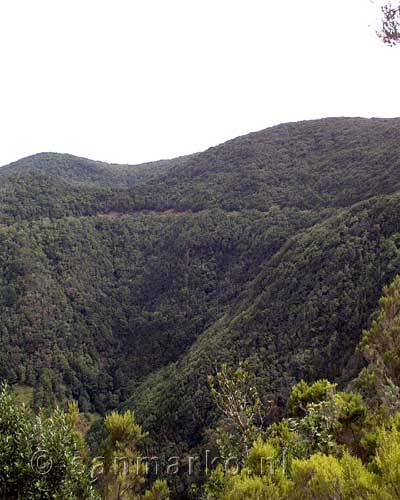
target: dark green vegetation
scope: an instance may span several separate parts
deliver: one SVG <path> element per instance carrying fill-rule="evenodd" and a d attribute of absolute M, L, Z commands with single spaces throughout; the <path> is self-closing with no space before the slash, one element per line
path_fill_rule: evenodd
<path fill-rule="evenodd" d="M 203 153 L 142 166 L 114 166 L 64 155 L 41 154 L 0 169 L 0 374 L 27 400 L 33 387 L 32 407 L 52 407 L 69 399 L 77 400 L 82 411 L 103 414 L 119 405 L 135 409 L 139 421 L 157 440 L 154 448 L 188 450 L 209 442 L 209 429 L 218 419 L 207 383 L 207 376 L 224 361 L 233 365 L 247 359 L 263 400 L 275 400 L 275 415 L 283 414 L 290 387 L 301 379 L 328 378 L 344 386 L 362 368 L 363 356 L 354 353 L 362 329 L 368 327 L 382 289 L 400 270 L 400 119 L 334 119 L 282 125 L 230 141 Z"/>
<path fill-rule="evenodd" d="M 248 362 L 240 363 L 236 369 L 224 363 L 216 374 L 208 377 L 210 391 L 219 414 L 218 426 L 211 433 L 217 455 L 208 463 L 207 472 L 199 470 L 199 464 L 186 473 L 193 480 L 193 472 L 197 484 L 183 491 L 182 497 L 212 500 L 400 500 L 400 275 L 389 286 L 385 287 L 379 310 L 369 330 L 364 331 L 358 349 L 369 362 L 342 392 L 336 385 L 323 378 L 311 384 L 302 380 L 292 387 L 284 419 L 275 418 L 273 401 L 263 402 Z M 38 500 L 170 500 L 170 490 L 166 481 L 158 479 L 147 468 L 159 458 L 147 453 L 149 443 L 148 438 L 130 410 L 120 413 L 114 411 L 105 417 L 101 430 L 97 434 L 97 444 L 91 451 L 83 439 L 88 420 L 78 411 L 77 403 L 69 403 L 68 413 L 57 409 L 48 417 L 41 410 L 37 418 L 26 406 L 18 404 L 5 386 L 0 389 L 0 471 L 0 498 Z M 167 473 L 176 495 L 185 476 Z M 189 457 L 171 457 L 179 469 Z"/>
<path fill-rule="evenodd" d="M 223 462 L 209 475 L 205 486 L 206 500 L 363 500 L 400 499 L 400 385 L 400 275 L 389 286 L 385 287 L 378 314 L 369 330 L 365 331 L 359 348 L 369 363 L 344 391 L 339 391 L 337 385 L 325 380 L 319 380 L 310 385 L 303 380 L 293 386 L 287 406 L 287 417 L 265 426 L 263 416 L 271 410 L 271 403 L 263 405 L 255 387 L 251 385 L 251 375 L 242 363 L 235 369 L 224 366 L 210 381 L 213 396 L 222 416 L 216 432 L 218 447 L 222 458 L 239 456 L 239 467 L 229 467 Z"/>

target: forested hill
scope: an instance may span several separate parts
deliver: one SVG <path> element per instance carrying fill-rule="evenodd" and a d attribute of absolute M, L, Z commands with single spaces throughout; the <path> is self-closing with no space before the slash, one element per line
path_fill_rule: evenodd
<path fill-rule="evenodd" d="M 284 124 L 238 138 L 204 152 L 174 159 L 133 166 L 107 164 L 67 155 L 44 153 L 23 159 L 0 169 L 1 189 L 0 219 L 4 222 L 45 217 L 58 218 L 68 215 L 90 215 L 115 211 L 123 213 L 141 210 L 165 210 L 196 211 L 212 208 L 234 211 L 244 209 L 268 210 L 274 205 L 284 209 L 321 210 L 332 207 L 346 207 L 377 194 L 388 194 L 399 190 L 400 119 L 331 118 L 323 120 Z"/>
<path fill-rule="evenodd" d="M 244 136 L 198 154 L 138 166 L 112 165 L 64 155 L 45 153 L 24 159 L 0 169 L 0 374 L 35 407 L 53 405 L 74 398 L 84 411 L 103 413 L 122 404 L 134 407 L 147 428 L 158 432 L 160 444 L 179 443 L 183 448 L 199 444 L 214 421 L 206 378 L 221 362 L 248 359 L 264 392 L 281 405 L 293 381 L 327 376 L 344 381 L 361 362 L 353 354 L 363 328 L 368 325 L 384 285 L 400 270 L 400 119 L 332 118 L 282 125 Z"/>

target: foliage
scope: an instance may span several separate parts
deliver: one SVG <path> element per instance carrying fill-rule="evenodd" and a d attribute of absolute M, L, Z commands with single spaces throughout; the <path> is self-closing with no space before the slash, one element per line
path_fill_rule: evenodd
<path fill-rule="evenodd" d="M 302 380 L 292 388 L 288 403 L 288 416 L 295 417 L 307 415 L 307 406 L 310 404 L 317 404 L 328 399 L 331 394 L 335 393 L 336 385 L 331 383 L 327 380 L 317 380 L 314 384 L 310 385 L 303 380 Z"/>
<path fill-rule="evenodd" d="M 304 461 L 296 461 L 293 465 L 293 488 L 289 498 L 301 500 L 350 499 L 360 499 L 365 498 L 374 499 L 383 498 L 386 496 L 379 496 L 383 493 L 377 486 L 375 476 L 367 471 L 359 459 L 353 457 L 346 453 L 340 460 L 330 455 L 317 454 Z"/>
<path fill-rule="evenodd" d="M 238 369 L 233 369 L 224 364 L 214 377 L 209 376 L 209 384 L 211 388 L 211 393 L 217 406 L 224 416 L 223 422 L 219 428 L 219 447 L 223 457 L 241 456 L 246 453 L 256 437 L 261 431 L 265 414 L 265 410 L 259 397 L 257 388 L 251 384 L 250 375 L 244 364 L 240 363 Z"/>
<path fill-rule="evenodd" d="M 210 476 L 205 489 L 210 498 L 275 498 L 283 498 L 287 500 L 364 499 L 399 499 L 400 493 L 400 413 L 394 413 L 393 399 L 387 398 L 384 392 L 373 393 L 378 377 L 383 385 L 388 383 L 389 373 L 395 380 L 397 352 L 398 323 L 400 315 L 400 279 L 398 275 L 389 286 L 385 287 L 379 310 L 369 330 L 364 332 L 360 345 L 370 363 L 350 386 L 354 389 L 364 386 L 366 369 L 376 377 L 372 378 L 375 385 L 369 385 L 365 401 L 360 393 L 347 391 L 343 392 L 337 391 L 336 385 L 322 379 L 310 385 L 304 381 L 293 386 L 288 402 L 289 417 L 285 418 L 259 433 L 244 461 L 244 467 L 235 473 L 218 467 Z M 365 453 L 367 435 L 374 446 Z M 241 399 L 237 394 L 231 397 Z"/>
<path fill-rule="evenodd" d="M 144 500 L 169 500 L 169 489 L 167 485 L 166 481 L 156 480 L 150 490 L 147 490 L 145 493 Z"/>
<path fill-rule="evenodd" d="M 378 438 L 376 455 L 374 461 L 374 466 L 381 479 L 381 488 L 388 492 L 388 498 L 399 499 L 400 495 L 400 435 L 399 428 L 394 425 L 392 420 L 392 425 L 389 425 L 387 430 L 384 426 L 378 432 Z"/>
<path fill-rule="evenodd" d="M 130 411 L 120 414 L 114 411 L 104 419 L 105 437 L 102 443 L 103 457 L 91 457 L 77 428 L 80 417 L 76 403 L 70 403 L 67 413 L 58 408 L 48 417 L 42 410 L 37 417 L 24 405 L 18 405 L 6 385 L 2 385 L 0 392 L 0 444 L 2 452 L 0 458 L 0 496 L 5 499 L 14 500 L 83 500 L 169 500 L 169 490 L 165 481 L 157 480 L 147 490 L 144 484 L 147 480 L 145 465 L 139 460 L 141 456 L 138 445 L 146 436 Z"/>
<path fill-rule="evenodd" d="M 76 399 L 81 411 L 103 416 L 118 407 L 134 410 L 156 454 L 173 450 L 184 456 L 213 440 L 210 429 L 218 425 L 228 436 L 236 427 L 222 418 L 207 387 L 207 377 L 214 366 L 236 367 L 245 360 L 266 411 L 262 425 L 255 421 L 237 441 L 251 448 L 257 430 L 282 459 L 285 439 L 290 445 L 290 460 L 306 460 L 318 452 L 334 452 L 338 461 L 344 448 L 367 463 L 376 453 L 379 429 L 398 408 L 396 329 L 374 333 L 379 343 L 368 337 L 365 352 L 353 353 L 361 331 L 369 327 L 381 290 L 400 270 L 400 120 L 337 119 L 278 125 L 191 156 L 139 166 L 117 166 L 51 153 L 30 157 L 0 170 L 0 374 L 36 412 Z M 302 380 L 307 384 L 292 396 L 290 415 L 285 414 L 292 387 Z M 367 362 L 368 366 L 349 390 L 342 390 Z M 182 478 L 176 478 L 175 496 L 184 489 Z"/>
<path fill-rule="evenodd" d="M 397 2 L 395 3 L 389 2 L 381 7 L 382 13 L 382 26 L 380 32 L 378 33 L 383 42 L 391 46 L 397 45 L 400 41 L 400 6 Z"/>
<path fill-rule="evenodd" d="M 120 500 L 137 499 L 141 487 L 145 481 L 145 474 L 144 465 L 137 459 L 140 455 L 138 445 L 145 436 L 142 432 L 141 428 L 135 421 L 134 414 L 129 410 L 124 413 L 120 414 L 114 411 L 104 419 L 104 424 L 106 431 L 106 438 L 103 448 L 103 470 L 98 482 L 98 487 L 102 494 L 102 498 L 106 500 Z"/>
<path fill-rule="evenodd" d="M 400 382 L 400 318 L 399 314 L 400 306 L 400 276 L 397 276 L 390 285 L 384 288 L 384 293 L 379 302 L 380 307 L 378 317 L 373 321 L 369 330 L 364 331 L 359 347 L 368 362 L 368 366 L 359 378 L 359 384 L 367 391 L 372 389 L 371 399 L 375 400 L 377 404 L 381 401 L 391 413 L 399 409 L 399 391 L 398 386 Z"/>
<path fill-rule="evenodd" d="M 81 441 L 74 427 L 73 415 L 65 413 L 58 409 L 50 416 L 46 417 L 43 413 L 36 417 L 24 406 L 18 406 L 7 388 L 3 385 L 0 392 L 0 445 L 1 449 L 0 460 L 1 482 L 0 486 L 1 498 L 13 499 L 44 500 L 51 498 L 55 500 L 69 500 L 94 499 L 98 498 L 93 489 L 90 480 L 89 467 L 82 458 L 84 452 Z"/>

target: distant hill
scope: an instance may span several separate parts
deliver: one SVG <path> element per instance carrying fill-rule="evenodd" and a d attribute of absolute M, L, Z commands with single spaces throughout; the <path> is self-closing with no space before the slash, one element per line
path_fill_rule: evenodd
<path fill-rule="evenodd" d="M 0 168 L 0 375 L 17 387 L 33 387 L 33 406 L 51 406 L 71 398 L 77 399 L 82 410 L 103 413 L 121 404 L 134 407 L 148 429 L 156 430 L 161 444 L 178 443 L 184 448 L 199 445 L 214 419 L 205 377 L 222 361 L 249 360 L 257 375 L 259 384 L 282 409 L 289 385 L 300 378 L 313 379 L 326 376 L 345 382 L 361 363 L 353 353 L 362 329 L 368 325 L 383 287 L 400 271 L 400 119 L 331 118 L 322 120 L 284 124 L 238 138 L 203 152 L 180 158 L 136 166 L 107 164 L 56 153 L 42 153 Z"/>
<path fill-rule="evenodd" d="M 129 165 L 110 164 L 78 157 L 69 154 L 47 153 L 41 153 L 21 159 L 5 166 L 0 169 L 0 177 L 9 177 L 13 175 L 17 175 L 31 173 L 39 173 L 58 177 L 71 182 L 75 182 L 79 184 L 101 186 L 124 186 L 133 185 L 150 176 L 153 176 L 167 170 L 170 164 L 168 161 L 161 161 L 133 166 Z"/>

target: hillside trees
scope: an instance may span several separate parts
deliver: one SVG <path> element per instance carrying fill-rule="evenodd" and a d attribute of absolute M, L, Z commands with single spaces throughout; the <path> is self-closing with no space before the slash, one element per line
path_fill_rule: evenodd
<path fill-rule="evenodd" d="M 237 366 L 242 359 L 249 363 L 261 401 L 274 401 L 273 418 L 283 417 L 292 386 L 303 378 L 310 388 L 318 378 L 341 384 L 323 398 L 306 396 L 290 418 L 303 421 L 310 431 L 319 431 L 329 410 L 352 406 L 362 414 L 358 398 L 343 395 L 340 389 L 358 372 L 363 356 L 353 353 L 361 330 L 368 327 L 382 287 L 400 270 L 400 121 L 396 119 L 330 119 L 282 125 L 242 137 L 198 154 L 146 167 L 112 166 L 61 155 L 39 155 L 0 169 L 0 377 L 8 380 L 16 394 L 38 411 L 41 406 L 52 408 L 74 398 L 82 411 L 104 415 L 121 404 L 134 411 L 144 430 L 151 432 L 156 452 L 178 447 L 185 455 L 208 440 L 207 429 L 216 425 L 218 415 L 207 387 L 207 377 L 213 366 Z M 334 442 L 343 445 L 355 434 L 353 454 L 373 456 L 376 450 L 376 434 L 361 436 L 358 420 L 349 427 L 335 420 L 325 433 L 325 450 Z M 302 448 L 307 428 L 291 435 L 293 448 Z M 288 422 L 276 431 L 278 439 L 291 430 Z M 320 442 L 315 438 L 309 447 L 321 452 Z"/>
<path fill-rule="evenodd" d="M 326 380 L 320 380 L 311 385 L 303 381 L 293 387 L 288 403 L 288 416 L 264 429 L 258 429 L 258 433 L 249 452 L 242 455 L 243 466 L 239 472 L 220 465 L 211 474 L 206 485 L 209 500 L 235 500 L 239 498 L 301 500 L 350 499 L 391 500 L 400 498 L 400 414 L 398 410 L 398 376 L 397 372 L 400 307 L 400 277 L 398 276 L 385 289 L 379 304 L 379 310 L 369 330 L 364 333 L 360 347 L 369 363 L 350 386 L 354 391 L 361 389 L 365 399 L 357 392 L 337 391 L 336 386 Z M 232 398 L 241 401 L 240 392 L 230 391 Z M 213 391 L 217 404 L 220 396 Z"/>
<path fill-rule="evenodd" d="M 399 398 L 400 394 L 400 276 L 397 276 L 389 285 L 384 287 L 384 293 L 379 302 L 379 311 L 368 330 L 365 330 L 358 348 L 363 354 L 368 363 L 367 367 L 362 370 L 355 383 L 372 405 L 376 408 L 382 407 L 391 414 L 400 410 Z"/>

